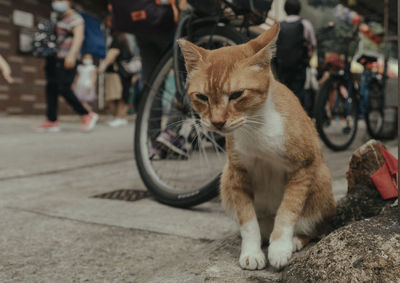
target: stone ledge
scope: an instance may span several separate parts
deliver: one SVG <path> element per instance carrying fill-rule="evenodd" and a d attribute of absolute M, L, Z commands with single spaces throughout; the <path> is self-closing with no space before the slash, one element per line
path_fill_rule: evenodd
<path fill-rule="evenodd" d="M 146 282 L 221 282 L 280 282 L 281 278 L 281 273 L 274 271 L 272 267 L 268 267 L 263 270 L 252 271 L 242 270 L 239 265 L 240 244 L 241 240 L 239 234 L 234 234 L 224 239 L 216 241 L 209 245 L 201 252 L 197 252 L 197 254 L 189 255 L 188 254 L 174 262 L 157 271 L 151 276 L 143 281 Z M 267 249 L 266 247 L 262 249 L 266 253 Z"/>
<path fill-rule="evenodd" d="M 284 282 L 400 282 L 400 277 L 399 273 L 400 267 L 400 210 L 396 207 L 387 210 L 383 215 L 376 216 L 372 218 L 362 220 L 341 228 L 333 232 L 301 255 L 295 257 L 285 271 L 283 277 Z"/>

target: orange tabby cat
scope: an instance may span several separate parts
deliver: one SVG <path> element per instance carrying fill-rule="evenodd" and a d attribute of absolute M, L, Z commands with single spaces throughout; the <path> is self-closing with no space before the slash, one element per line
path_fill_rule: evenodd
<path fill-rule="evenodd" d="M 327 219 L 335 213 L 335 203 L 332 193 L 330 172 L 323 159 L 319 138 L 312 122 L 303 109 L 295 95 L 286 87 L 274 79 L 269 65 L 274 52 L 274 46 L 279 29 L 279 23 L 246 44 L 212 50 L 205 50 L 183 39 L 178 42 L 184 55 L 188 74 L 188 92 L 194 108 L 200 115 L 204 126 L 209 130 L 225 135 L 228 159 L 221 178 L 221 197 L 225 209 L 235 215 L 239 223 L 242 240 L 241 252 L 239 263 L 242 268 L 251 270 L 265 268 L 266 260 L 261 248 L 261 236 L 269 238 L 268 258 L 271 265 L 279 269 L 287 264 L 293 252 L 302 248 L 311 238 L 316 236 Z"/>

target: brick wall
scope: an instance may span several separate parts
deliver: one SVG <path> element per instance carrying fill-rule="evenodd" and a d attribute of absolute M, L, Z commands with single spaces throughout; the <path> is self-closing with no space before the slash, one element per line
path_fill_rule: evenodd
<path fill-rule="evenodd" d="M 36 58 L 29 55 L 19 53 L 18 48 L 18 44 L 19 32 L 25 28 L 14 25 L 12 15 L 15 9 L 31 13 L 34 15 L 34 26 L 40 21 L 48 17 L 51 7 L 51 0 L 0 0 L 0 53 L 10 64 L 12 71 L 12 75 L 15 80 L 14 84 L 8 85 L 0 75 L 0 114 L 44 114 L 46 109 L 45 98 L 45 88 L 44 59 Z M 79 7 L 100 17 L 103 18 L 105 14 L 105 1 L 84 1 L 79 1 Z M 61 97 L 59 106 L 60 114 L 73 113 Z"/>

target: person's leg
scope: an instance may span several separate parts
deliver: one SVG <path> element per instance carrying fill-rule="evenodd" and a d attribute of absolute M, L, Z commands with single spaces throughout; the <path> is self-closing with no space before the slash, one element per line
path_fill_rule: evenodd
<path fill-rule="evenodd" d="M 85 101 L 81 101 L 82 104 L 85 109 L 89 112 L 93 111 L 92 110 L 92 109 L 89 103 Z"/>
<path fill-rule="evenodd" d="M 162 35 L 156 35 L 136 36 L 137 43 L 140 50 L 140 54 L 142 59 L 142 81 L 144 90 L 144 94 L 152 86 L 150 81 L 158 64 L 161 60 L 166 51 L 172 45 L 174 36 L 174 29 Z M 159 150 L 155 140 L 161 137 L 161 131 L 162 105 L 163 87 L 160 88 L 154 100 L 153 100 L 150 112 L 149 127 L 149 137 L 153 143 L 153 148 Z"/>
<path fill-rule="evenodd" d="M 68 70 L 63 69 L 59 71 L 61 76 L 60 90 L 59 90 L 62 95 L 66 101 L 74 110 L 77 114 L 82 115 L 86 115 L 90 113 L 88 112 L 76 96 L 72 90 L 71 87 L 73 81 L 76 73 L 76 69 L 72 69 Z"/>
<path fill-rule="evenodd" d="M 115 119 L 114 119 L 107 124 L 112 127 L 116 127 L 123 126 L 128 124 L 128 122 L 126 118 L 127 110 L 128 110 L 128 106 L 123 99 L 121 99 L 116 102 L 116 114 Z"/>
<path fill-rule="evenodd" d="M 117 108 L 117 117 L 124 120 L 125 118 L 126 120 L 127 109 L 128 111 L 128 106 L 125 102 L 125 101 L 121 99 L 121 100 L 118 101 Z"/>
<path fill-rule="evenodd" d="M 135 84 L 135 92 L 133 104 L 134 108 L 134 111 L 137 112 L 139 108 L 140 100 L 142 96 L 143 92 L 143 87 L 141 79 Z"/>
<path fill-rule="evenodd" d="M 313 110 L 315 94 L 314 90 L 310 88 L 311 89 L 304 90 L 304 107 L 308 115 L 311 117 L 313 116 Z"/>
<path fill-rule="evenodd" d="M 122 85 L 122 98 L 118 101 L 117 106 L 117 117 L 121 119 L 126 119 L 126 116 L 128 107 L 129 99 L 131 84 L 131 77 L 126 77 L 120 76 L 121 81 Z"/>
<path fill-rule="evenodd" d="M 78 99 L 71 89 L 70 84 L 62 84 L 60 88 L 60 92 L 61 94 L 69 105 L 71 106 L 76 113 L 82 116 L 82 115 L 86 115 L 89 114 L 89 111 L 87 110 L 86 109 Z"/>
<path fill-rule="evenodd" d="M 46 98 L 47 110 L 46 114 L 47 120 L 53 122 L 57 121 L 58 100 L 58 84 L 55 82 L 50 82 L 52 81 L 46 83 Z"/>
<path fill-rule="evenodd" d="M 128 110 L 129 91 L 131 84 L 131 79 L 130 77 L 126 77 L 120 76 L 122 87 L 122 98 L 117 101 L 116 108 L 116 117 L 113 121 L 109 122 L 109 126 L 113 127 L 117 127 L 127 125 L 128 123 L 126 119 L 127 110 Z"/>
<path fill-rule="evenodd" d="M 128 121 L 126 120 L 126 116 L 128 108 L 128 106 L 125 102 L 125 101 L 121 99 L 117 101 L 116 102 L 116 114 L 115 119 L 114 119 L 108 123 L 109 126 L 114 127 L 124 126 L 128 124 Z"/>
<path fill-rule="evenodd" d="M 303 107 L 305 102 L 304 99 L 304 87 L 306 76 L 306 70 L 304 69 L 300 69 L 295 72 L 292 73 L 292 78 L 290 83 L 290 87 L 291 89 L 299 99 Z"/>
<path fill-rule="evenodd" d="M 174 33 L 174 29 L 170 30 L 161 34 L 139 35 L 136 36 L 136 40 L 139 48 L 142 62 L 142 81 L 145 86 L 148 86 L 150 80 L 153 72 L 159 62 L 161 61 L 162 57 L 168 49 L 173 43 Z"/>
<path fill-rule="evenodd" d="M 58 79 L 57 72 L 58 74 L 57 65 L 57 61 L 55 57 L 47 57 L 46 60 L 45 70 L 46 72 L 46 104 L 47 108 L 46 113 L 47 120 L 53 122 L 57 120 L 58 100 L 59 89 L 58 84 Z"/>
<path fill-rule="evenodd" d="M 117 105 L 117 100 L 109 100 L 107 103 L 107 105 L 111 113 L 111 114 L 114 118 L 116 117 Z"/>
<path fill-rule="evenodd" d="M 46 74 L 46 86 L 45 90 L 46 94 L 46 105 L 47 107 L 46 112 L 46 116 L 47 120 L 43 123 L 33 128 L 35 131 L 44 132 L 58 132 L 60 129 L 58 125 L 57 116 L 58 104 L 59 82 L 58 78 L 57 61 L 55 57 L 47 57 L 46 60 L 46 64 L 45 68 Z"/>
<path fill-rule="evenodd" d="M 62 74 L 60 88 L 60 92 L 68 104 L 73 108 L 75 112 L 81 116 L 82 131 L 87 132 L 92 130 L 95 126 L 99 117 L 96 113 L 87 111 L 85 108 L 76 96 L 72 90 L 71 87 L 73 81 L 76 73 L 76 69 L 67 70 L 63 68 L 60 73 Z"/>

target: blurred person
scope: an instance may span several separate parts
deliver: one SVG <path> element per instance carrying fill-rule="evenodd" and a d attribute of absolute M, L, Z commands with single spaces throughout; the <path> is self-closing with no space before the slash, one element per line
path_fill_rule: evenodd
<path fill-rule="evenodd" d="M 171 46 L 173 44 L 175 29 L 174 19 L 171 16 L 169 28 L 162 27 L 162 32 L 157 33 L 135 34 L 142 60 L 142 80 L 144 87 L 149 87 L 152 74 L 165 53 Z M 179 125 L 176 122 L 180 120 L 179 112 L 177 115 L 170 115 L 167 124 L 167 128 L 163 129 L 161 133 L 156 131 L 154 133 L 151 137 L 153 141 L 153 146 L 150 155 L 150 159 L 159 159 L 163 156 L 165 156 L 164 150 L 173 152 L 184 158 L 187 158 L 187 150 L 184 145 L 184 138 L 179 135 L 179 126 L 174 127 L 168 126 L 172 124 Z M 149 122 L 149 128 L 156 129 L 161 129 L 162 105 L 161 100 L 156 100 L 155 103 L 154 109 L 151 114 L 151 118 Z M 169 119 L 174 116 L 177 121 Z"/>
<path fill-rule="evenodd" d="M 131 21 L 125 21 L 124 17 L 131 19 L 133 14 L 125 13 L 126 6 L 114 1 L 112 9 L 118 10 L 118 14 L 125 16 L 112 19 L 117 28 L 121 28 L 134 34 L 136 39 L 142 61 L 142 81 L 144 88 L 149 88 L 153 73 L 166 51 L 173 45 L 176 23 L 179 17 L 178 8 L 182 11 L 187 1 L 185 0 L 179 1 L 162 1 L 157 4 L 153 1 L 132 1 L 130 9 L 140 11 L 148 4 L 153 9 L 146 9 L 146 13 L 153 13 L 152 15 L 144 14 L 137 14 L 137 20 Z M 184 146 L 184 138 L 180 136 L 178 127 L 173 128 L 169 125 L 177 124 L 175 120 L 167 120 L 167 129 L 161 129 L 162 105 L 161 99 L 155 99 L 150 115 L 149 128 L 153 129 L 150 134 L 150 138 L 153 144 L 152 148 L 151 157 L 157 159 L 164 155 L 165 150 L 177 153 L 183 157 L 187 157 L 187 151 Z M 174 116 L 177 120 L 180 115 L 169 115 L 169 117 Z M 129 25 L 125 24 L 129 22 Z"/>
<path fill-rule="evenodd" d="M 141 63 L 142 61 L 137 43 L 136 38 L 133 34 L 129 34 L 127 38 L 129 43 L 133 58 L 140 58 L 140 71 L 134 73 L 131 80 L 131 84 L 132 86 L 130 90 L 129 104 L 128 107 L 128 114 L 132 114 L 136 113 L 137 110 L 139 105 L 142 92 L 143 88 L 142 82 Z"/>
<path fill-rule="evenodd" d="M 275 66 L 277 78 L 291 90 L 294 92 L 299 99 L 304 108 L 305 106 L 304 87 L 306 79 L 306 70 L 309 65 L 309 61 L 312 55 L 316 45 L 316 40 L 314 30 L 312 25 L 308 20 L 300 18 L 301 4 L 299 0 L 286 0 L 284 8 L 287 15 L 286 19 L 281 22 L 280 27 L 280 32 L 277 41 L 277 52 L 275 62 Z"/>
<path fill-rule="evenodd" d="M 56 132 L 60 130 L 57 118 L 58 106 L 58 97 L 59 93 L 63 96 L 66 102 L 73 108 L 75 112 L 81 116 L 82 131 L 89 131 L 94 128 L 98 119 L 98 115 L 91 111 L 86 110 L 74 93 L 71 88 L 74 79 L 76 74 L 76 62 L 80 55 L 80 51 L 84 37 L 84 20 L 72 7 L 71 0 L 52 0 L 52 8 L 58 15 L 56 26 L 57 43 L 57 52 L 55 56 L 46 57 L 46 77 L 47 83 L 46 87 L 47 119 L 43 124 L 34 128 L 38 131 L 43 131 Z"/>
<path fill-rule="evenodd" d="M 141 74 L 139 73 L 132 76 L 132 80 L 131 81 L 132 87 L 130 95 L 128 110 L 128 114 L 135 114 L 137 111 L 139 105 L 139 101 L 141 97 L 142 93 L 143 87 L 141 79 Z"/>
<path fill-rule="evenodd" d="M 0 71 L 3 77 L 9 84 L 13 83 L 14 80 L 13 79 L 11 76 L 11 69 L 9 65 L 5 59 L 0 55 Z"/>
<path fill-rule="evenodd" d="M 77 74 L 74 80 L 72 87 L 77 97 L 88 112 L 93 111 L 89 103 L 94 101 L 96 94 L 96 86 L 97 76 L 96 67 L 93 62 L 93 56 L 88 53 L 83 55 L 82 60 L 82 64 L 78 65 L 77 70 Z"/>
<path fill-rule="evenodd" d="M 122 71 L 121 62 L 130 60 L 132 56 L 128 42 L 124 33 L 112 29 L 112 42 L 108 51 L 107 52 L 106 57 L 99 66 L 97 71 L 100 73 L 107 72 L 106 73 L 118 74 L 118 77 L 114 75 L 114 79 L 108 79 L 106 76 L 106 96 L 113 99 L 110 100 L 109 106 L 113 116 L 113 120 L 109 122 L 109 126 L 114 127 L 123 126 L 129 124 L 126 118 L 128 107 L 132 75 L 126 74 Z M 119 82 L 115 81 L 119 78 Z M 111 84 L 115 86 L 111 88 Z"/>

